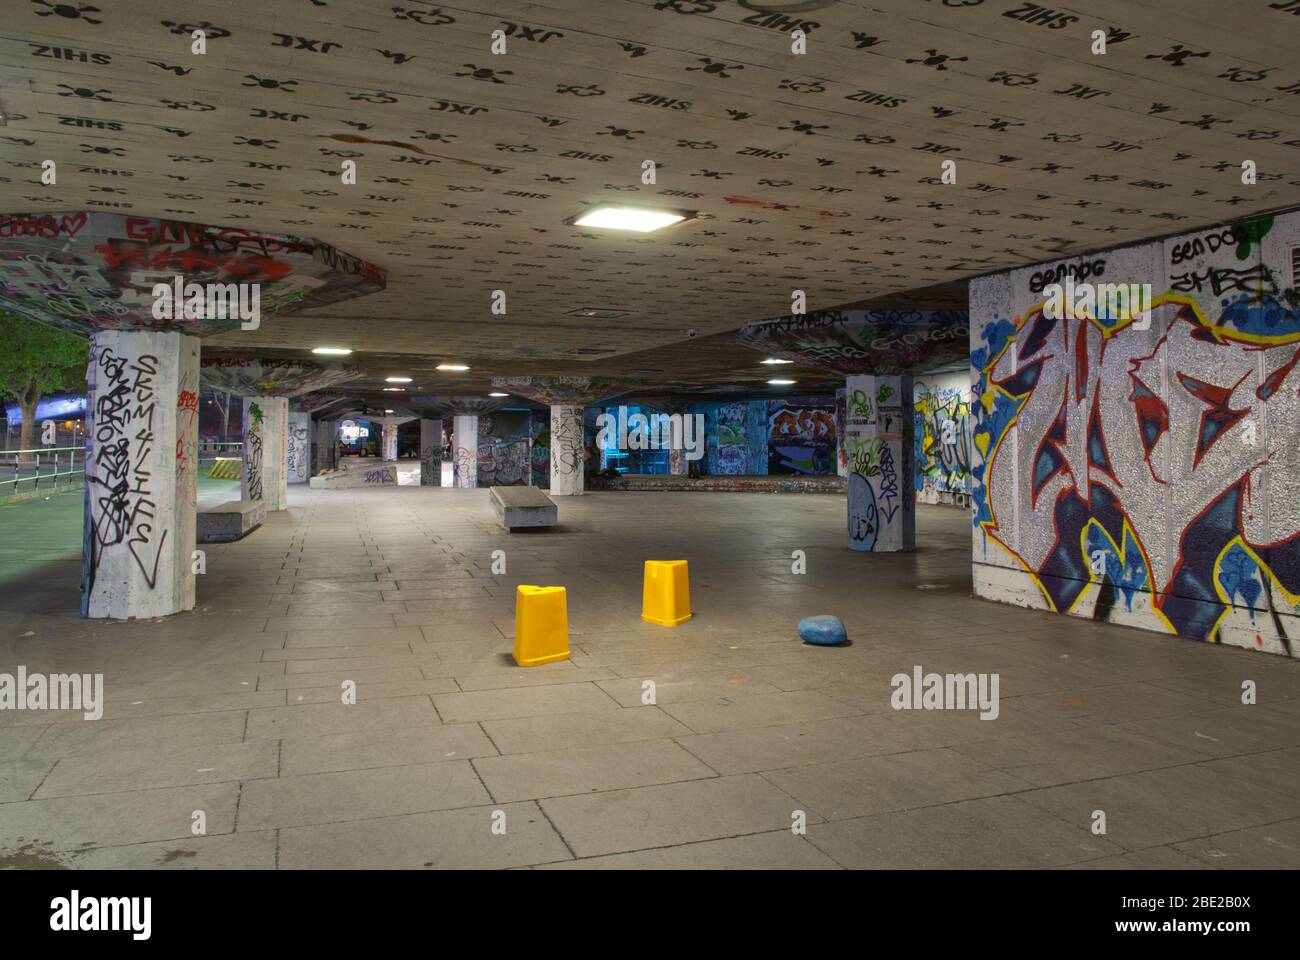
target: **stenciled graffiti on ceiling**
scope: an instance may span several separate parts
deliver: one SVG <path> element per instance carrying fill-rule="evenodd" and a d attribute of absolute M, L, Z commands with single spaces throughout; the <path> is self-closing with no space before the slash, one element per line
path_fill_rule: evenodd
<path fill-rule="evenodd" d="M 1031 4 L 927 0 L 840 2 L 806 14 L 759 13 L 729 0 L 614 0 L 584 4 L 506 0 L 440 6 L 425 2 L 276 4 L 274 20 L 250 0 L 87 6 L 11 0 L 0 45 L 4 209 L 94 209 L 304 234 L 339 244 L 393 273 L 387 292 L 295 315 L 250 334 L 259 346 L 295 348 L 316 337 L 350 337 L 353 347 L 422 355 L 430 346 L 471 360 L 562 359 L 575 374 L 584 362 L 684 341 L 689 328 L 705 336 L 788 311 L 791 287 L 804 289 L 814 310 L 1300 203 L 1300 71 L 1293 57 L 1300 10 L 1295 3 L 1224 4 L 1218 0 L 1154 0 L 1097 18 Z M 698 211 L 698 220 L 646 236 L 605 233 L 564 224 L 594 202 L 630 201 Z M 44 160 L 58 162 L 57 185 L 40 182 Z M 587 313 L 589 307 L 631 311 L 613 322 Z M 206 55 L 192 54 L 193 30 L 206 30 Z M 507 293 L 507 313 L 491 313 L 493 290 Z M 1242 185 L 1242 160 L 1257 165 L 1257 183 Z M 793 29 L 805 31 L 807 53 L 792 52 Z M 1093 54 L 1095 29 L 1105 31 L 1105 54 Z M 342 182 L 346 162 L 356 163 L 356 183 Z M 654 161 L 655 182 L 643 182 L 644 163 Z M 497 30 L 506 52 L 491 50 Z"/>

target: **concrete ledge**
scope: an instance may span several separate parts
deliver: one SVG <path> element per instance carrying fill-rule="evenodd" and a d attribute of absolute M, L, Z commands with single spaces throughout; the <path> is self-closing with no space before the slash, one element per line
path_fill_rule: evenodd
<path fill-rule="evenodd" d="M 557 505 L 536 487 L 507 486 L 490 488 L 490 501 L 502 524 L 508 531 L 517 528 L 555 526 L 558 518 Z"/>
<path fill-rule="evenodd" d="M 328 471 L 324 471 L 309 480 L 309 488 L 314 489 L 341 489 L 365 487 L 394 486 L 398 484 L 397 468 L 395 463 L 383 463 L 378 465 Z"/>
<path fill-rule="evenodd" d="M 237 500 L 224 503 L 214 508 L 197 512 L 197 540 L 202 543 L 217 542 L 232 542 L 241 539 L 262 524 L 266 518 L 266 505 L 264 500 Z"/>

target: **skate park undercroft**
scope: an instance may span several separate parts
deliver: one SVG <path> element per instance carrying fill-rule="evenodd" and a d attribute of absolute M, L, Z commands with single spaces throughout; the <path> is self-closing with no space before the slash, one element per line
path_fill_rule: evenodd
<path fill-rule="evenodd" d="M 970 0 L 407 0 L 151 0 L 97 4 L 3 0 L 0 51 L 0 867 L 21 870 L 597 869 L 1266 870 L 1300 866 L 1300 1 L 1106 0 L 1068 6 Z"/>

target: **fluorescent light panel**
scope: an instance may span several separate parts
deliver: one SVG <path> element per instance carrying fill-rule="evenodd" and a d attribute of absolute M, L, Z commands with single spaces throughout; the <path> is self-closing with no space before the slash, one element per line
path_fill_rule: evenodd
<path fill-rule="evenodd" d="M 601 205 L 579 216 L 572 223 L 577 226 L 624 230 L 635 232 L 651 232 L 687 219 L 685 214 L 673 211 L 631 207 Z"/>

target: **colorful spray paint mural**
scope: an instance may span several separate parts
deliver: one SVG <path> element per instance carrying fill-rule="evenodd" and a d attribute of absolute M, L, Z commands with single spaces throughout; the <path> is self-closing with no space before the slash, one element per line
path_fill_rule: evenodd
<path fill-rule="evenodd" d="M 970 491 L 970 468 L 971 430 L 969 373 L 964 372 L 917 380 L 914 386 L 913 401 L 913 435 L 915 464 L 915 492 L 919 502 L 965 504 Z"/>
<path fill-rule="evenodd" d="M 720 406 L 716 411 L 716 452 L 710 465 L 712 473 L 716 475 L 745 475 L 750 473 L 746 427 L 748 410 L 746 403 L 733 403 Z"/>
<path fill-rule="evenodd" d="M 974 579 L 976 594 L 997 600 L 1294 656 L 1300 627 L 1300 304 L 1292 260 L 1300 243 L 1300 214 L 1290 213 L 972 281 Z M 1081 319 L 1053 319 L 1043 310 L 1047 286 L 1065 281 L 1151 284 L 1151 311 L 1127 320 L 1087 310 Z"/>
<path fill-rule="evenodd" d="M 837 443 L 835 397 L 769 400 L 767 443 L 769 453 L 767 472 L 771 474 L 832 475 L 837 473 Z"/>
<path fill-rule="evenodd" d="M 767 401 L 710 402 L 698 405 L 692 412 L 704 413 L 705 444 L 704 473 L 714 476 L 750 476 L 767 474 L 768 457 L 767 435 Z"/>

